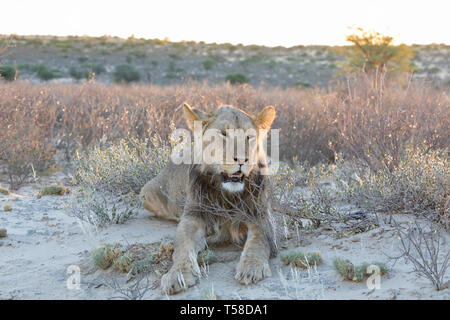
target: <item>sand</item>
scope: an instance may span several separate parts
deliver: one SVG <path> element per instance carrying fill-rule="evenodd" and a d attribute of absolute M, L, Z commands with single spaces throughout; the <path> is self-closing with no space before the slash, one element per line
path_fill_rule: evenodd
<path fill-rule="evenodd" d="M 9 195 L 0 194 L 0 205 L 12 199 L 12 211 L 0 211 L 0 228 L 7 228 L 7 236 L 0 239 L 0 299 L 109 299 L 120 295 L 107 285 L 116 280 L 125 288 L 133 284 L 133 279 L 127 283 L 127 275 L 109 270 L 105 271 L 96 269 L 91 262 L 90 252 L 105 243 L 148 243 L 173 238 L 177 224 L 159 219 L 142 209 L 138 215 L 125 223 L 97 229 L 68 215 L 67 205 L 72 195 L 37 197 L 40 183 L 30 184 Z M 392 226 L 380 222 L 380 226 L 370 231 L 339 238 L 334 229 L 324 226 L 314 230 L 301 230 L 292 234 L 282 244 L 284 248 L 299 247 L 305 252 L 320 251 L 325 262 L 321 265 L 308 270 L 294 269 L 283 265 L 278 256 L 270 260 L 272 276 L 255 285 L 241 286 L 234 278 L 235 268 L 239 260 L 240 248 L 234 245 L 224 245 L 211 248 L 220 260 L 210 265 L 206 273 L 198 284 L 179 294 L 171 296 L 161 295 L 158 276 L 150 275 L 151 288 L 144 295 L 144 299 L 205 299 L 209 298 L 226 299 L 450 299 L 450 289 L 436 291 L 429 280 L 419 277 L 414 273 L 412 264 L 402 259 L 395 264 L 387 256 L 397 255 L 399 243 Z M 388 274 L 381 277 L 380 288 L 371 289 L 366 282 L 357 283 L 344 280 L 333 267 L 333 260 L 337 257 L 348 259 L 355 263 L 364 262 L 385 262 L 389 269 Z M 67 287 L 68 279 L 73 279 L 73 270 L 80 270 L 80 287 Z M 413 216 L 397 215 L 399 221 L 408 222 Z M 59 176 L 47 178 L 53 182 L 58 182 Z M 449 251 L 448 240 L 442 252 Z M 378 219 L 383 222 L 383 215 Z"/>

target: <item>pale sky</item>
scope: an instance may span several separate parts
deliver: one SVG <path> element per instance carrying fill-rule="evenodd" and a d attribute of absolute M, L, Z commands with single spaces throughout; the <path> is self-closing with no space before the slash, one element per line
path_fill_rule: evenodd
<path fill-rule="evenodd" d="M 221 43 L 225 42 L 274 46 L 281 45 L 286 46 L 314 44 L 333 45 L 345 45 L 345 35 L 350 33 L 349 27 L 360 27 L 377 31 L 395 37 L 397 43 L 413 44 L 443 43 L 450 44 L 450 0 L 305 0 L 292 1 L 284 0 L 183 0 L 120 0 L 1 0 L 0 5 L 0 34 L 82 35 L 99 36 L 106 34 L 126 38 L 133 34 L 137 37 L 152 38 L 168 38 L 173 41 L 190 40 Z"/>

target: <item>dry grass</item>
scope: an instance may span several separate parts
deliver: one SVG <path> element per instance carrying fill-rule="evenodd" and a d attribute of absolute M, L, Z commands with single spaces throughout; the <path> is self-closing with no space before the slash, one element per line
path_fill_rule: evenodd
<path fill-rule="evenodd" d="M 180 108 L 183 102 L 210 112 L 222 104 L 232 104 L 253 113 L 268 105 L 273 105 L 277 110 L 277 116 L 273 128 L 280 128 L 280 153 L 286 159 L 298 158 L 311 164 L 333 160 L 336 152 L 342 153 L 345 157 L 358 158 L 365 162 L 375 171 L 384 166 L 395 167 L 407 145 L 424 145 L 429 149 L 445 147 L 449 140 L 450 99 L 446 93 L 435 89 L 423 83 L 412 81 L 406 86 L 390 82 L 381 76 L 375 79 L 363 76 L 332 85 L 327 89 L 307 89 L 253 88 L 249 86 L 234 86 L 225 84 L 213 86 L 197 83 L 164 87 L 156 86 L 108 86 L 96 84 L 72 85 L 35 85 L 27 83 L 0 83 L 0 160 L 4 165 L 5 173 L 11 189 L 16 189 L 29 178 L 33 169 L 38 173 L 52 165 L 55 153 L 60 153 L 69 160 L 77 148 L 85 148 L 97 143 L 103 136 L 112 141 L 131 136 L 145 139 L 155 133 L 167 139 L 173 123 L 176 127 L 185 127 Z M 388 164 L 384 162 L 388 154 L 392 158 Z"/>

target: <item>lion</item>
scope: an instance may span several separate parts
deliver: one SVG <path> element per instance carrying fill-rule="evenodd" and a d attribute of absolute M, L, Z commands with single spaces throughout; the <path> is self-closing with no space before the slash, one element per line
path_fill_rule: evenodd
<path fill-rule="evenodd" d="M 237 142 L 236 137 L 226 134 L 231 130 L 241 129 L 245 131 L 253 129 L 256 134 L 245 138 L 245 152 L 239 154 L 234 147 L 230 162 L 225 161 L 214 163 L 175 164 L 171 159 L 162 171 L 142 188 L 140 195 L 144 208 L 161 218 L 179 221 L 175 237 L 172 268 L 161 278 L 161 291 L 167 294 L 175 294 L 195 284 L 198 276 L 197 254 L 206 247 L 208 242 L 233 241 L 237 243 L 245 242 L 239 262 L 236 269 L 235 279 L 245 286 L 271 276 L 269 258 L 275 256 L 277 250 L 272 237 L 273 232 L 270 220 L 270 205 L 268 195 L 268 176 L 261 171 L 268 166 L 267 157 L 262 147 L 262 142 L 271 126 L 276 113 L 272 106 L 265 107 L 256 117 L 232 106 L 222 106 L 212 114 L 206 114 L 184 104 L 183 109 L 185 119 L 190 130 L 194 130 L 195 122 L 201 124 L 201 134 L 205 135 L 208 129 L 216 130 L 224 141 L 231 142 L 235 147 Z M 203 138 L 203 147 L 207 148 L 208 142 Z"/>

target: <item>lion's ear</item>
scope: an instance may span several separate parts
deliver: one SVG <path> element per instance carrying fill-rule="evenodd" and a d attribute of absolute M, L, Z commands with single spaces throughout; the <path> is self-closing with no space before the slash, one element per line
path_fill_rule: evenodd
<path fill-rule="evenodd" d="M 194 128 L 194 122 L 197 121 L 201 121 L 205 119 L 202 119 L 202 113 L 198 111 L 193 109 L 186 103 L 184 103 L 183 108 L 184 116 L 188 125 L 189 129 L 193 130 Z"/>
<path fill-rule="evenodd" d="M 255 121 L 256 126 L 264 130 L 269 130 L 276 115 L 275 108 L 271 106 L 267 106 L 256 116 Z"/>

